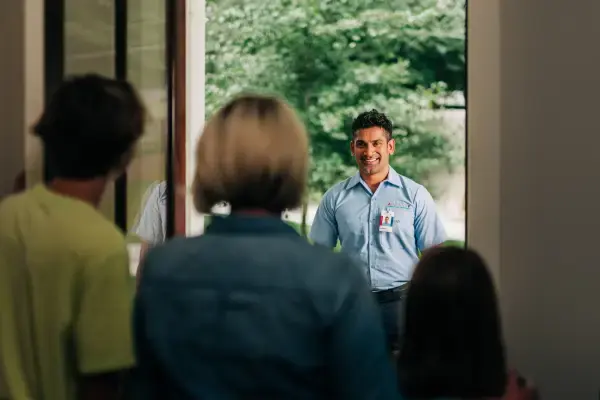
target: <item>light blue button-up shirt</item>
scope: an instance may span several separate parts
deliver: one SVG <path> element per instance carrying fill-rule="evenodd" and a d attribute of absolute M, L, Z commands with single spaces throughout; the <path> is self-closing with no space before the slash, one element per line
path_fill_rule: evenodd
<path fill-rule="evenodd" d="M 436 206 L 429 192 L 421 185 L 408 178 L 400 175 L 390 167 L 388 178 L 380 184 L 374 194 L 358 174 L 337 184 L 326 192 L 318 208 L 310 233 L 310 238 L 313 242 L 329 247 L 334 247 L 339 239 L 343 251 L 356 259 L 364 268 L 374 291 L 390 289 L 402 285 L 410 280 L 420 252 L 430 247 L 443 243 L 446 239 L 445 229 L 436 211 Z M 394 213 L 392 232 L 383 232 L 379 230 L 381 213 L 386 210 Z"/>
<path fill-rule="evenodd" d="M 147 191 L 146 198 L 143 205 L 140 216 L 133 229 L 133 233 L 152 246 L 162 244 L 166 239 L 166 197 L 167 185 L 165 181 L 160 182 L 155 182 Z"/>

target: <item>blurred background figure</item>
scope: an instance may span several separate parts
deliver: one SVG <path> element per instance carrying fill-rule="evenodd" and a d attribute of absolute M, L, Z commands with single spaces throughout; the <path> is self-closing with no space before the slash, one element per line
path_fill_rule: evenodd
<path fill-rule="evenodd" d="M 306 186 L 308 165 L 308 138 L 304 127 L 290 106 L 274 98 L 248 95 L 240 97 L 226 105 L 208 121 L 197 147 L 197 166 L 193 188 L 194 203 L 199 212 L 208 213 L 217 203 L 226 202 L 232 207 L 230 216 L 214 216 L 204 235 L 190 238 L 177 238 L 150 251 L 146 256 L 135 302 L 135 337 L 139 366 L 134 375 L 132 390 L 138 399 L 229 399 L 234 398 L 277 399 L 398 399 L 397 384 L 387 349 L 379 311 L 362 272 L 347 256 L 309 243 L 280 218 L 284 210 L 300 206 Z"/>
<path fill-rule="evenodd" d="M 538 398 L 536 390 L 530 387 L 517 373 L 507 371 L 500 315 L 493 280 L 482 258 L 473 251 L 450 247 L 440 247 L 427 250 L 416 268 L 406 297 L 405 330 L 398 361 L 399 388 L 403 396 L 408 399 L 479 399 L 502 398 L 508 400 L 530 400 Z"/>
<path fill-rule="evenodd" d="M 143 260 L 149 249 L 166 242 L 166 229 L 167 217 L 166 213 L 167 199 L 167 185 L 165 181 L 156 181 L 150 185 L 143 196 L 142 207 L 141 211 L 134 225 L 132 233 L 141 239 L 139 259 L 139 264 L 136 273 L 136 277 L 139 281 L 141 270 L 140 266 L 143 264 Z"/>

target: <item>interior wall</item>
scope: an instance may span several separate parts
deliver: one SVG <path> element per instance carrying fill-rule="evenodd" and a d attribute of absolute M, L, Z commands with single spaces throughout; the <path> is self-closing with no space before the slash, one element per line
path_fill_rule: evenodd
<path fill-rule="evenodd" d="M 0 178 L 0 197 L 11 192 L 14 178 L 24 166 L 25 151 L 22 136 L 23 130 L 22 107 L 24 100 L 24 55 L 25 49 L 24 44 L 25 38 L 22 33 L 25 14 L 24 6 L 19 0 L 0 1 L 0 26 L 2 26 L 2 35 L 0 35 L 0 52 L 3 56 L 0 65 L 0 120 L 0 155 L 1 159 Z"/>
<path fill-rule="evenodd" d="M 191 188 L 196 167 L 195 158 L 196 143 L 200 137 L 204 125 L 205 105 L 204 101 L 205 91 L 205 25 L 206 19 L 205 0 L 187 0 L 187 8 L 188 15 L 186 53 L 187 57 L 186 74 L 187 89 L 186 94 L 187 98 L 186 111 L 186 136 L 187 140 L 186 173 L 187 198 L 186 203 L 186 230 L 188 235 L 201 234 L 204 230 L 204 217 L 194 209 L 191 194 Z"/>
<path fill-rule="evenodd" d="M 41 179 L 41 153 L 37 139 L 28 134 L 31 124 L 39 115 L 43 102 L 43 0 L 2 0 L 0 4 L 0 24 L 2 33 L 0 37 L 0 52 L 2 59 L 0 68 L 0 197 L 7 195 L 12 191 L 15 178 L 20 172 L 25 170 L 28 178 L 28 184 L 32 184 Z"/>
<path fill-rule="evenodd" d="M 467 49 L 468 62 L 467 91 L 467 230 L 466 235 L 468 244 L 481 252 L 486 259 L 496 279 L 496 283 L 500 287 L 500 152 L 500 22 L 500 0 L 488 0 L 484 1 L 470 0 L 468 4 Z"/>
<path fill-rule="evenodd" d="M 544 400 L 581 400 L 598 398 L 600 390 L 600 311 L 600 277 L 599 258 L 596 250 L 600 217 L 600 191 L 597 184 L 600 179 L 600 139 L 597 120 L 600 50 L 599 2 L 581 2 L 575 8 L 569 0 L 491 0 L 481 1 L 471 0 L 470 4 L 469 69 L 469 171 L 468 236 L 470 243 L 490 261 L 500 284 L 500 293 L 510 363 L 538 383 Z"/>

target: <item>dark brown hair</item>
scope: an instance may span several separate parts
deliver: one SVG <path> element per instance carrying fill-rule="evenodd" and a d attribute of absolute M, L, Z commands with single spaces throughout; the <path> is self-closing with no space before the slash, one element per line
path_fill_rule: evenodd
<path fill-rule="evenodd" d="M 376 127 L 382 128 L 386 132 L 386 136 L 388 141 L 392 139 L 393 124 L 389 118 L 383 113 L 380 113 L 377 109 L 372 109 L 372 110 L 359 114 L 354 120 L 352 124 L 352 134 L 354 139 L 360 130 Z"/>
<path fill-rule="evenodd" d="M 441 397 L 478 398 L 501 396 L 505 389 L 507 371 L 499 311 L 493 280 L 482 258 L 472 250 L 439 246 L 426 252 L 416 268 L 407 294 L 404 335 L 398 362 L 400 392 L 407 398 L 430 399 Z"/>
<path fill-rule="evenodd" d="M 42 141 L 48 161 L 57 177 L 69 179 L 90 179 L 107 175 L 125 168 L 133 154 L 134 147 L 144 130 L 146 114 L 145 109 L 137 93 L 130 83 L 91 74 L 68 78 L 52 96 L 41 117 L 32 130 Z"/>

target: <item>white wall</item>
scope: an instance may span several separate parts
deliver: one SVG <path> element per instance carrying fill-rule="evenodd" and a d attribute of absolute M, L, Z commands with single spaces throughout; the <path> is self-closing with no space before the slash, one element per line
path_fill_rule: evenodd
<path fill-rule="evenodd" d="M 471 0 L 469 6 L 469 93 L 468 104 L 469 152 L 468 239 L 490 262 L 499 281 L 510 362 L 532 377 L 541 388 L 544 400 L 572 400 L 597 399 L 600 387 L 600 257 L 597 251 L 600 221 L 600 169 L 597 94 L 600 90 L 600 23 L 600 1 L 574 2 L 566 0 Z"/>
<path fill-rule="evenodd" d="M 24 7 L 16 5 L 14 1 L 0 2 L 0 24 L 2 31 L 0 38 L 0 54 L 10 54 L 10 57 L 3 57 L 0 66 L 0 122 L 1 126 L 0 131 L 0 197 L 11 192 L 13 179 L 24 166 L 24 149 L 22 140 L 14 140 L 22 136 L 23 128 L 22 113 L 21 109 L 24 101 L 23 82 L 24 38 L 22 34 L 24 15 Z"/>
<path fill-rule="evenodd" d="M 15 176 L 22 170 L 26 168 L 29 183 L 39 180 L 41 172 L 41 152 L 35 139 L 28 133 L 31 123 L 37 118 L 42 106 L 43 98 L 43 0 L 1 0 L 0 5 L 0 51 L 2 55 L 0 66 L 0 197 L 11 192 Z"/>
<path fill-rule="evenodd" d="M 204 125 L 205 113 L 205 105 L 204 101 L 205 93 L 205 28 L 206 16 L 204 0 L 187 0 L 187 9 L 188 13 L 186 50 L 187 58 L 186 68 L 187 74 L 187 130 L 186 134 L 187 142 L 186 169 L 186 184 L 189 192 L 193 179 L 195 168 L 195 153 L 196 145 Z M 186 208 L 186 229 L 189 236 L 202 233 L 204 229 L 204 217 L 195 211 L 192 200 L 191 195 L 188 193 Z"/>

